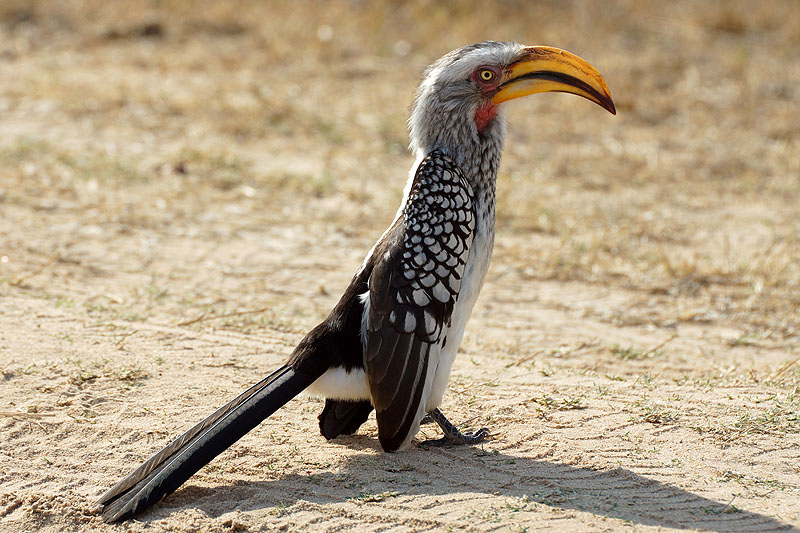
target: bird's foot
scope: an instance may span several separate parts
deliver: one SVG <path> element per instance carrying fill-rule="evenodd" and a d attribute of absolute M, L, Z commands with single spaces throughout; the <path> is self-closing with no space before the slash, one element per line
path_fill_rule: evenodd
<path fill-rule="evenodd" d="M 438 447 L 450 445 L 472 445 L 482 442 L 488 434 L 488 428 L 482 428 L 475 432 L 463 433 L 443 415 L 437 407 L 423 418 L 423 423 L 427 418 L 437 423 L 444 433 L 444 437 L 439 439 L 429 439 L 419 444 L 422 446 L 429 446 Z"/>

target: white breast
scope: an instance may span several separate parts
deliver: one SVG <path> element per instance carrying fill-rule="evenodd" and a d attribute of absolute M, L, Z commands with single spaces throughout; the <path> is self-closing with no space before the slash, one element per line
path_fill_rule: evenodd
<path fill-rule="evenodd" d="M 440 406 L 449 380 L 449 375 L 459 347 L 468 321 L 479 294 L 489 266 L 493 248 L 494 232 L 493 215 L 489 214 L 486 220 L 479 219 L 462 280 L 461 289 L 453 313 L 450 326 L 447 330 L 445 336 L 446 342 L 440 351 L 438 364 L 435 368 L 435 373 L 432 385 L 425 404 L 426 413 Z"/>

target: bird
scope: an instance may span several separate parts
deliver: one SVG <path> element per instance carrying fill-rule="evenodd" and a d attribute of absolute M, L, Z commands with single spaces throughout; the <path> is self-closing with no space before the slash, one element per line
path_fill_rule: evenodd
<path fill-rule="evenodd" d="M 430 445 L 475 444 L 487 438 L 487 428 L 463 434 L 440 410 L 453 362 L 489 266 L 494 240 L 496 181 L 506 129 L 503 103 L 545 91 L 577 94 L 616 115 L 616 109 L 605 81 L 594 67 L 575 54 L 550 46 L 527 46 L 512 42 L 485 41 L 452 50 L 428 67 L 416 91 L 409 120 L 410 148 L 415 156 L 400 205 L 391 224 L 372 247 L 329 315 L 300 341 L 285 364 L 181 435 L 108 490 L 97 501 L 103 520 L 110 522 L 126 519 L 173 492 L 191 476 L 302 391 L 326 399 L 319 420 L 320 433 L 327 439 L 355 433 L 375 409 L 379 443 L 386 453 L 410 449 L 422 423 L 437 422 L 445 437 L 422 443 Z"/>

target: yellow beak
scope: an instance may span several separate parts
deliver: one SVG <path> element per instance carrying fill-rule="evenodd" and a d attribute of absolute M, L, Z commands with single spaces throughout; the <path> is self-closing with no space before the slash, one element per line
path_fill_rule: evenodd
<path fill-rule="evenodd" d="M 497 104 L 513 99 L 533 94 L 547 92 L 564 92 L 578 95 L 593 101 L 611 113 L 617 114 L 607 85 L 597 70 L 583 59 L 571 53 L 557 48 L 542 46 L 531 46 L 525 48 L 514 62 L 505 69 L 501 83 L 492 101 Z"/>

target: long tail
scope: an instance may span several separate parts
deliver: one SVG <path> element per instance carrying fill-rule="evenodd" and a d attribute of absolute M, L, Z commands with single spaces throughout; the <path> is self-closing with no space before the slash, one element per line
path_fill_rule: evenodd
<path fill-rule="evenodd" d="M 284 366 L 244 392 L 183 434 L 153 456 L 100 497 L 97 503 L 102 506 L 102 516 L 105 522 L 113 522 L 126 518 L 156 502 L 161 498 L 175 490 L 197 471 L 310 385 L 318 377 Z"/>

